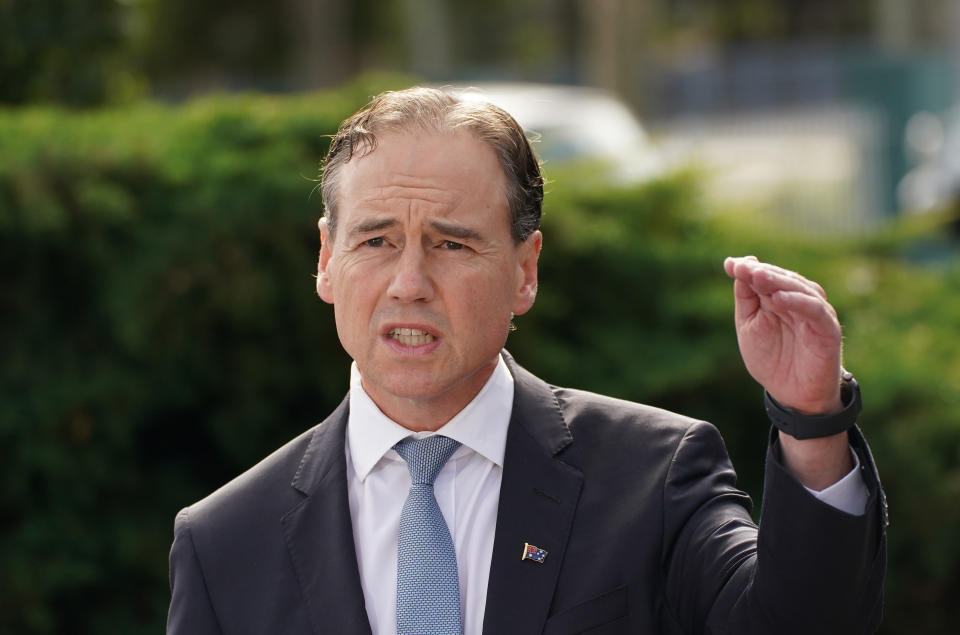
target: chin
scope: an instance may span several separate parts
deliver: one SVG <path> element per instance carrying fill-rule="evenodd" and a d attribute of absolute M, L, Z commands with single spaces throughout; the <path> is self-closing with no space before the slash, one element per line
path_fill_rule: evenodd
<path fill-rule="evenodd" d="M 397 397 L 416 400 L 425 399 L 436 396 L 444 392 L 447 387 L 432 374 L 427 372 L 411 371 L 400 371 L 369 378 L 383 390 Z"/>

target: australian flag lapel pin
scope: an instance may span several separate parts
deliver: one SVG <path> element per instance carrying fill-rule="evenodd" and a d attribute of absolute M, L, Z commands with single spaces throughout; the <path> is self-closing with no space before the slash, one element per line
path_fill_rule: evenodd
<path fill-rule="evenodd" d="M 525 543 L 522 560 L 531 560 L 541 564 L 543 564 L 548 552 L 547 551 L 529 543 Z"/>

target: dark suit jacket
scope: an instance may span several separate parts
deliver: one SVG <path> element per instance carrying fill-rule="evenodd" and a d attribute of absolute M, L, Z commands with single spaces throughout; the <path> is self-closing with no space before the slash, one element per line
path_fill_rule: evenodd
<path fill-rule="evenodd" d="M 545 384 L 506 357 L 516 382 L 512 417 L 509 428 L 484 623 L 484 634 L 658 633 L 809 634 L 874 632 L 879 624 L 884 570 L 886 509 L 872 457 L 859 431 L 850 433 L 870 492 L 867 514 L 856 518 L 816 500 L 782 468 L 775 440 L 769 448 L 760 534 L 749 516 L 749 498 L 735 487 L 735 475 L 717 430 L 711 425 L 654 408 Z M 344 441 L 349 402 L 345 400 L 323 423 L 304 433 L 213 494 L 178 513 L 170 559 L 171 600 L 168 634 L 370 634 L 355 555 L 347 496 Z M 543 564 L 520 559 L 526 541 L 549 551 Z M 384 575 L 394 575 L 394 563 L 384 563 Z"/>

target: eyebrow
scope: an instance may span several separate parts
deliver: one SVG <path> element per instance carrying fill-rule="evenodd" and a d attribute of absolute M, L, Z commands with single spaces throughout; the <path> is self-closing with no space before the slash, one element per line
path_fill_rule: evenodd
<path fill-rule="evenodd" d="M 349 234 L 354 235 L 380 231 L 395 226 L 398 220 L 391 218 L 382 218 L 373 218 L 364 220 L 351 227 Z"/>
<path fill-rule="evenodd" d="M 480 240 L 482 236 L 476 231 L 463 225 L 442 220 L 434 219 L 429 222 L 430 227 L 434 230 L 446 235 L 463 240 Z"/>
<path fill-rule="evenodd" d="M 428 223 L 431 229 L 448 236 L 462 240 L 482 240 L 481 235 L 476 231 L 461 224 L 438 219 L 434 219 Z M 398 225 L 398 220 L 388 217 L 372 218 L 364 220 L 351 227 L 349 231 L 349 235 L 359 235 L 381 231 Z"/>

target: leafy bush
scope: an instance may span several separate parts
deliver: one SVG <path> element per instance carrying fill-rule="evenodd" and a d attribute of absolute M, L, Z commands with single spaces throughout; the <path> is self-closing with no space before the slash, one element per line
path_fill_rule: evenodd
<path fill-rule="evenodd" d="M 372 78 L 330 93 L 285 98 L 252 96 L 209 98 L 174 108 L 152 104 L 87 113 L 40 109 L 0 111 L 0 330 L 4 355 L 0 373 L 0 459 L 7 475 L 0 484 L 0 631 L 31 633 L 147 633 L 162 628 L 168 599 L 166 561 L 174 514 L 326 415 L 346 392 L 348 360 L 338 345 L 330 309 L 313 295 L 320 196 L 310 196 L 318 163 L 338 122 L 394 79 Z M 749 253 L 801 271 L 824 284 L 845 325 L 847 362 L 865 388 L 864 428 L 873 444 L 891 503 L 891 567 L 884 632 L 946 633 L 960 617 L 954 597 L 960 590 L 960 434 L 960 347 L 954 334 L 960 313 L 960 274 L 953 265 L 919 266 L 905 256 L 936 228 L 904 226 L 863 243 L 800 239 L 708 213 L 689 174 L 633 188 L 609 188 L 556 172 L 547 194 L 540 296 L 531 314 L 521 317 L 509 345 L 519 361 L 551 382 L 591 389 L 711 419 L 721 427 L 746 489 L 758 496 L 766 426 L 758 389 L 741 366 L 733 331 L 731 287 L 721 269 L 723 255 Z"/>
<path fill-rule="evenodd" d="M 74 0 L 68 3 L 45 0 L 5 0 L 0 6 L 0 103 L 56 102 L 78 106 L 98 105 L 108 99 L 121 97 L 130 92 L 137 82 L 122 56 L 126 34 L 124 5 L 114 0 Z"/>

